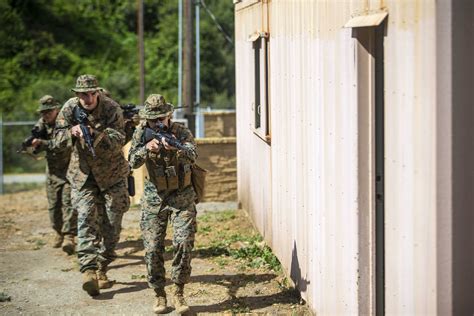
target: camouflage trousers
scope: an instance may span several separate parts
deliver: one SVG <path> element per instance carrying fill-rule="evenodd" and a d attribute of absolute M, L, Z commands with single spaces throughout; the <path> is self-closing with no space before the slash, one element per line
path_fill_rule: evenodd
<path fill-rule="evenodd" d="M 81 272 L 90 269 L 96 270 L 99 263 L 103 266 L 108 266 L 116 257 L 115 249 L 120 237 L 122 218 L 124 213 L 128 210 L 130 203 L 126 185 L 126 179 L 124 179 L 105 190 L 101 191 L 93 177 L 91 175 L 80 190 L 73 189 L 73 201 L 77 208 L 78 214 L 78 241 L 77 250 Z"/>
<path fill-rule="evenodd" d="M 71 186 L 67 181 L 48 175 L 46 182 L 46 187 L 48 203 L 48 208 L 49 216 L 52 227 L 58 234 L 65 235 L 77 235 L 77 212 L 71 207 Z"/>
<path fill-rule="evenodd" d="M 142 206 L 142 210 L 140 226 L 141 227 L 145 250 L 146 250 L 145 258 L 148 274 L 148 282 L 150 287 L 156 289 L 164 288 L 165 284 L 165 271 L 164 264 L 165 240 L 168 221 L 172 224 L 173 232 L 173 245 L 174 251 L 171 269 L 171 281 L 178 284 L 184 284 L 188 282 L 191 274 L 191 255 L 194 244 L 194 238 L 197 227 L 196 218 L 196 210 L 194 202 L 195 194 L 193 187 L 189 186 L 181 190 L 157 192 L 156 188 L 148 179 L 145 183 L 144 195 L 141 202 Z"/>

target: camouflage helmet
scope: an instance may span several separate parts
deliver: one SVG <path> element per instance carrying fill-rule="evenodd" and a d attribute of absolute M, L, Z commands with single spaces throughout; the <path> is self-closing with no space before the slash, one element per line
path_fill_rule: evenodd
<path fill-rule="evenodd" d="M 41 97 L 39 101 L 40 105 L 38 109 L 37 108 L 37 112 L 41 112 L 50 110 L 58 108 L 58 109 L 62 107 L 61 106 L 60 102 L 55 99 L 50 95 L 43 95 L 45 96 Z"/>
<path fill-rule="evenodd" d="M 95 91 L 99 90 L 98 82 L 96 77 L 93 75 L 86 74 L 78 77 L 76 83 L 76 87 L 71 89 L 74 92 L 79 92 L 77 93 L 84 92 Z"/>
<path fill-rule="evenodd" d="M 144 107 L 140 112 L 140 117 L 147 119 L 156 119 L 161 117 L 165 117 L 173 113 L 174 107 L 172 104 L 166 102 L 165 98 L 159 94 L 152 94 L 148 96 L 145 102 Z"/>

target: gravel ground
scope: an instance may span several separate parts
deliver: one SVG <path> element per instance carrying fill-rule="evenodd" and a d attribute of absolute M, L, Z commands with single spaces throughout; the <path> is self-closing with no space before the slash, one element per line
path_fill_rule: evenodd
<path fill-rule="evenodd" d="M 111 266 L 109 277 L 117 282 L 111 289 L 102 290 L 100 295 L 95 298 L 89 297 L 81 288 L 81 278 L 76 257 L 66 255 L 59 249 L 51 248 L 53 233 L 49 227 L 44 190 L 30 191 L 0 196 L 0 237 L 2 241 L 0 245 L 0 315 L 152 315 L 153 292 L 148 287 L 145 276 L 146 271 L 143 259 L 144 253 L 138 225 L 139 211 L 136 207 L 125 214 L 121 239 L 117 250 L 119 257 Z M 312 315 L 306 306 L 300 304 L 298 293 L 291 288 L 283 274 L 263 266 L 248 267 L 243 260 L 235 260 L 221 253 L 212 252 L 206 244 L 230 232 L 237 234 L 252 233 L 252 226 L 242 211 L 228 211 L 236 207 L 236 203 L 200 205 L 199 210 L 203 231 L 198 231 L 196 249 L 191 280 L 185 290 L 185 295 L 191 310 L 190 314 L 206 315 L 210 314 L 221 315 L 245 314 L 250 315 Z M 231 214 L 229 222 L 213 222 L 207 214 L 213 214 L 223 210 Z M 165 256 L 167 271 L 169 271 L 171 251 L 167 251 Z M 167 314 L 174 315 L 174 309 L 170 306 Z M 166 290 L 169 294 L 172 285 L 168 284 Z"/>

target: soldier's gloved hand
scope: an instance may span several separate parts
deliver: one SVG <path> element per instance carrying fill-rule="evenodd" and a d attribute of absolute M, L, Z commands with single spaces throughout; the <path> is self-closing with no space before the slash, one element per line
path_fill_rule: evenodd
<path fill-rule="evenodd" d="M 79 124 L 74 126 L 71 129 L 71 134 L 76 137 L 83 137 L 83 134 Z M 95 130 L 90 126 L 88 124 L 87 127 L 89 130 L 90 135 L 94 135 Z"/>
<path fill-rule="evenodd" d="M 161 148 L 161 145 L 159 141 L 155 139 L 153 139 L 147 143 L 145 147 L 149 151 L 158 153 Z"/>
<path fill-rule="evenodd" d="M 162 142 L 163 145 L 166 150 L 174 150 L 174 151 L 178 150 L 177 148 L 172 146 L 167 143 L 165 138 L 163 137 L 161 142 Z"/>
<path fill-rule="evenodd" d="M 74 126 L 71 129 L 71 134 L 74 136 L 79 138 L 82 137 L 82 131 L 79 124 Z"/>
<path fill-rule="evenodd" d="M 42 143 L 40 139 L 35 138 L 34 140 L 33 138 L 31 145 L 32 143 L 32 147 L 36 149 L 37 147 L 41 145 L 41 143 Z"/>

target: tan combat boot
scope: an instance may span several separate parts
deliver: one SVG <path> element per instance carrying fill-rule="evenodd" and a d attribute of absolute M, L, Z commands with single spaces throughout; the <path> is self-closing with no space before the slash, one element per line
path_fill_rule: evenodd
<path fill-rule="evenodd" d="M 190 309 L 186 302 L 184 298 L 184 284 L 175 284 L 174 287 L 174 294 L 173 301 L 175 309 L 175 310 L 178 314 L 182 314 L 188 312 Z"/>
<path fill-rule="evenodd" d="M 96 272 L 95 270 L 89 269 L 82 273 L 83 280 L 83 284 L 82 286 L 83 290 L 87 292 L 90 296 L 96 296 L 100 294 Z"/>
<path fill-rule="evenodd" d="M 166 312 L 165 311 L 167 310 L 167 306 L 166 291 L 165 293 L 164 289 L 155 289 L 156 297 L 155 303 L 153 307 L 153 311 L 157 314 L 161 314 Z"/>
<path fill-rule="evenodd" d="M 76 245 L 75 246 L 74 236 L 69 234 L 64 236 L 64 242 L 62 248 L 62 250 L 68 254 L 69 255 L 71 255 L 75 253 L 75 249 Z"/>
<path fill-rule="evenodd" d="M 115 282 L 114 280 L 109 280 L 106 274 L 107 270 L 107 266 L 106 266 L 99 264 L 98 266 L 98 270 L 96 271 L 97 275 L 98 285 L 99 289 L 104 289 L 111 288 Z"/>
<path fill-rule="evenodd" d="M 56 248 L 62 247 L 61 246 L 63 242 L 64 237 L 63 235 L 56 232 L 56 234 L 53 241 L 53 246 L 51 247 Z"/>

